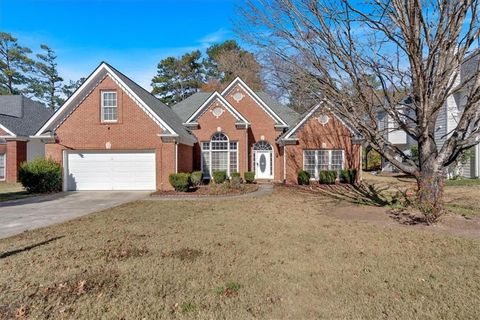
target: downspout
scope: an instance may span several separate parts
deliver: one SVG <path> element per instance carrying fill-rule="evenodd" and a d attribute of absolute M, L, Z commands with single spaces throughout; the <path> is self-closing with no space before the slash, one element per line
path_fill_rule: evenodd
<path fill-rule="evenodd" d="M 175 173 L 178 173 L 178 142 L 175 142 Z"/>
<path fill-rule="evenodd" d="M 246 124 L 246 131 L 245 141 L 246 145 L 245 150 L 246 150 L 245 161 L 246 159 L 245 168 L 245 172 L 248 172 L 249 170 L 248 166 L 249 158 L 249 153 L 248 134 L 248 124 Z"/>
<path fill-rule="evenodd" d="M 480 144 L 477 144 L 476 147 L 475 171 L 475 176 L 476 178 L 480 178 L 480 171 L 479 173 L 480 167 Z"/>
<path fill-rule="evenodd" d="M 283 148 L 283 182 L 286 183 L 286 146 L 284 143 Z"/>
<path fill-rule="evenodd" d="M 360 173 L 359 178 L 361 182 L 363 179 L 363 158 L 362 160 L 363 154 L 363 148 L 362 144 L 359 144 L 359 169 Z"/>

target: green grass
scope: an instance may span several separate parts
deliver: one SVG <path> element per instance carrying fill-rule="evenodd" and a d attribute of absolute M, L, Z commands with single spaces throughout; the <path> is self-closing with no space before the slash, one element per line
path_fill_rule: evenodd
<path fill-rule="evenodd" d="M 452 187 L 453 186 L 480 186 L 480 179 L 457 179 L 453 180 L 446 180 L 445 185 L 448 186 Z"/>
<path fill-rule="evenodd" d="M 11 238 L 0 240 L 0 318 L 10 319 L 21 313 L 27 319 L 173 319 L 473 319 L 477 319 L 480 312 L 480 241 L 449 236 L 430 228 L 381 225 L 332 217 L 332 212 L 345 203 L 322 196 L 299 192 L 292 188 L 276 187 L 274 194 L 265 197 L 219 201 L 140 201 L 127 204 L 65 223 L 26 232 Z"/>
<path fill-rule="evenodd" d="M 35 194 L 31 194 L 26 191 L 25 190 L 20 183 L 12 183 L 0 182 L 0 202 L 8 201 L 12 200 L 16 200 L 24 198 L 35 196 Z"/>

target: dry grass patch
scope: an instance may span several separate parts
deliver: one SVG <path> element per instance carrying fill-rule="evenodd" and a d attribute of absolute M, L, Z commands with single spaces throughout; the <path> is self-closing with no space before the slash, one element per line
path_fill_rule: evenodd
<path fill-rule="evenodd" d="M 0 258 L 0 313 L 5 318 L 15 317 L 17 312 L 26 318 L 39 319 L 141 319 L 252 319 L 477 319 L 480 312 L 480 242 L 402 227 L 379 227 L 368 223 L 336 219 L 328 215 L 341 203 L 336 200 L 277 186 L 272 195 L 260 198 L 217 201 L 138 201 L 62 224 L 32 231 L 0 241 L 0 252 L 12 252 L 20 248 L 31 248 Z M 52 238 L 58 238 L 41 246 L 31 246 Z"/>

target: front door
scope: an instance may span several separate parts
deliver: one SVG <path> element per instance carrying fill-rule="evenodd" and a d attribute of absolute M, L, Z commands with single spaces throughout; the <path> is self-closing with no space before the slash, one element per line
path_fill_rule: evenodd
<path fill-rule="evenodd" d="M 258 179 L 273 179 L 272 156 L 272 152 L 270 151 L 255 151 L 254 155 L 255 167 L 255 178 Z"/>

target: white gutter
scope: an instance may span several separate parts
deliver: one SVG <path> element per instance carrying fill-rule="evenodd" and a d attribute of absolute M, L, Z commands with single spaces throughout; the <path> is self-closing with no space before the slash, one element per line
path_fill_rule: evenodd
<path fill-rule="evenodd" d="M 247 123 L 245 128 L 246 136 L 245 134 L 246 149 L 245 147 L 246 153 L 245 157 L 246 161 L 246 164 L 245 171 L 249 171 L 248 168 L 249 155 L 248 153 L 249 149 L 248 142 L 248 123 Z"/>
<path fill-rule="evenodd" d="M 286 182 L 286 147 L 287 146 L 283 145 L 283 178 L 285 184 Z"/>

